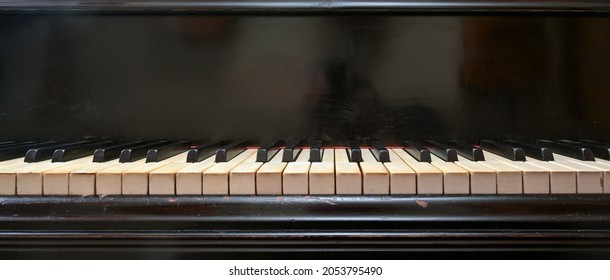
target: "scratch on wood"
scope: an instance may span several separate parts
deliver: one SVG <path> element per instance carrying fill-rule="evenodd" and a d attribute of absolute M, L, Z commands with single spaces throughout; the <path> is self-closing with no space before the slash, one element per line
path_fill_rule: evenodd
<path fill-rule="evenodd" d="M 428 207 L 428 203 L 426 201 L 420 200 L 416 200 L 416 203 L 423 208 L 424 208 Z"/>

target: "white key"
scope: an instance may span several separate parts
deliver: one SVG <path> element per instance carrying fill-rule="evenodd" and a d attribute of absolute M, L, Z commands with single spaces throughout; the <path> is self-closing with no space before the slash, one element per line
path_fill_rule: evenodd
<path fill-rule="evenodd" d="M 160 167 L 149 172 L 149 191 L 148 189 L 150 195 L 176 195 L 176 174 L 178 171 L 193 165 L 193 163 L 181 162 L 173 162 L 166 165 Z"/>
<path fill-rule="evenodd" d="M 608 161 L 601 159 L 596 158 L 595 164 L 596 163 L 595 167 L 602 169 L 604 171 L 602 171 L 604 179 L 603 186 L 604 184 L 604 193 L 610 193 L 610 174 L 608 174 L 610 169 L 610 161 Z"/>
<path fill-rule="evenodd" d="M 134 166 L 133 167 L 123 171 L 122 176 L 122 195 L 147 195 L 149 192 L 149 173 L 154 170 L 171 163 L 176 162 L 186 162 L 186 152 L 180 154 L 158 162 L 144 163 L 139 163 Z"/>
<path fill-rule="evenodd" d="M 381 162 L 378 162 L 369 149 L 361 149 L 363 161 L 359 164 L 362 171 L 363 179 L 363 194 L 377 194 L 390 195 L 390 181 L 389 172 Z"/>
<path fill-rule="evenodd" d="M 101 196 L 110 195 L 122 195 L 122 174 L 127 170 L 143 164 L 146 164 L 145 159 L 143 159 L 133 162 L 123 163 L 105 168 L 96 172 L 95 178 L 96 194 Z"/>
<path fill-rule="evenodd" d="M 419 162 L 405 151 L 397 148 L 398 149 L 392 149 L 399 158 L 401 159 L 415 171 L 417 175 L 417 194 L 443 194 L 443 173 L 437 168 L 431 164 L 426 162 Z"/>
<path fill-rule="evenodd" d="M 204 171 L 212 167 L 215 163 L 215 155 L 212 156 L 200 162 L 194 163 L 176 172 L 176 195 L 202 195 L 203 191 L 202 182 L 202 175 Z"/>
<path fill-rule="evenodd" d="M 282 195 L 282 175 L 288 163 L 282 161 L 282 157 L 284 150 L 280 149 L 269 162 L 263 164 L 260 168 L 256 173 L 256 195 Z"/>
<path fill-rule="evenodd" d="M 288 163 L 282 175 L 283 181 L 283 187 L 282 185 L 284 195 L 307 195 L 309 192 L 309 171 L 311 164 L 309 161 L 310 149 L 303 149 L 295 161 Z"/>
<path fill-rule="evenodd" d="M 474 162 L 460 156 L 458 156 L 458 161 L 455 163 L 470 173 L 470 188 L 472 194 L 497 194 L 497 186 L 496 171 L 488 166 L 484 165 L 479 162 Z"/>
<path fill-rule="evenodd" d="M 120 165 L 118 159 L 112 161 L 101 163 L 92 163 L 82 167 L 78 169 L 72 170 L 69 176 L 69 195 L 92 195 L 96 194 L 96 174 L 100 171 L 108 168 L 113 166 Z M 119 186 L 119 195 L 120 193 L 120 184 Z"/>
<path fill-rule="evenodd" d="M 229 177 L 230 171 L 242 162 L 251 156 L 256 153 L 257 149 L 248 149 L 227 162 L 216 163 L 202 173 L 202 191 L 203 195 L 229 195 Z"/>
<path fill-rule="evenodd" d="M 90 162 L 80 162 L 78 163 L 66 164 L 60 167 L 54 168 L 43 173 L 43 185 L 44 189 L 43 191 L 45 195 L 70 195 L 69 181 L 70 183 L 70 173 L 76 170 L 82 169 L 94 163 Z"/>
<path fill-rule="evenodd" d="M 256 154 L 253 154 L 235 167 L 230 171 L 229 188 L 229 195 L 256 195 L 256 172 L 264 164 L 260 162 L 256 162 Z"/>
<path fill-rule="evenodd" d="M 392 149 L 388 149 L 390 157 L 390 162 L 383 163 L 390 175 L 390 194 L 394 195 L 409 194 L 417 194 L 417 189 L 416 172 L 411 168 L 403 161 L 398 156 Z"/>
<path fill-rule="evenodd" d="M 3 161 L 0 167 L 0 195 L 17 195 L 16 180 L 16 172 L 21 169 L 29 166 L 31 163 L 25 163 L 24 158 L 21 158 L 8 161 Z"/>
<path fill-rule="evenodd" d="M 489 152 L 484 151 L 485 162 L 500 162 L 514 167 L 521 171 L 523 182 L 523 193 L 528 194 L 548 194 L 550 191 L 550 177 L 549 170 L 532 164 L 528 162 L 512 161 Z M 500 187 L 498 187 L 499 193 L 500 191 Z"/>
<path fill-rule="evenodd" d="M 67 195 L 68 193 L 67 178 L 66 180 L 65 187 L 57 187 L 51 184 L 45 188 L 43 181 L 44 173 L 53 169 L 76 163 L 88 162 L 92 162 L 92 156 L 81 158 L 66 162 L 54 162 L 47 161 L 35 163 L 31 163 L 28 167 L 21 169 L 16 172 L 17 178 L 17 195 Z"/>
<path fill-rule="evenodd" d="M 444 194 L 470 194 L 470 177 L 469 172 L 464 169 L 456 164 L 452 162 L 446 162 L 440 158 L 434 155 L 431 155 L 432 160 L 431 164 L 437 168 L 442 171 L 443 175 L 444 189 Z"/>
<path fill-rule="evenodd" d="M 605 170 L 599 167 L 600 165 L 595 162 L 589 161 L 581 161 L 560 155 L 554 153 L 555 163 L 572 169 L 576 171 L 577 185 L 577 193 L 604 193 L 604 174 L 601 172 Z"/>
<path fill-rule="evenodd" d="M 481 161 L 480 163 L 495 170 L 496 173 L 497 191 L 498 194 L 523 194 L 523 177 L 522 172 L 520 169 L 501 161 L 495 161 L 491 160 L 489 161 Z"/>
<path fill-rule="evenodd" d="M 369 149 L 361 149 L 362 157 L 362 161 L 360 164 L 360 169 L 362 169 L 362 189 L 364 194 L 390 194 L 390 174 L 383 164 L 383 163 L 377 161 Z"/>
<path fill-rule="evenodd" d="M 316 162 L 312 163 L 309 172 L 309 193 L 313 195 L 330 195 L 335 194 L 335 181 L 334 149 L 325 149 L 323 155 L 322 162 Z"/>
<path fill-rule="evenodd" d="M 335 149 L 335 159 L 336 193 L 339 195 L 358 194 L 362 194 L 362 175 L 358 163 L 350 162 L 348 158 L 347 151 L 344 149 Z"/>
<path fill-rule="evenodd" d="M 533 164 L 533 165 L 541 167 L 549 171 L 550 179 L 550 190 L 551 194 L 561 194 L 576 193 L 577 186 L 576 177 L 576 172 L 572 169 L 556 164 L 551 161 L 550 162 L 544 161 L 540 161 L 526 156 L 526 162 Z"/>

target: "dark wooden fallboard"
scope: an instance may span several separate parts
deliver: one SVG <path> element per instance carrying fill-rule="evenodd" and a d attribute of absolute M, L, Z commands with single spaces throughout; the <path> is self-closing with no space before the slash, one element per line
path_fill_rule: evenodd
<path fill-rule="evenodd" d="M 589 195 L 563 195 L 541 196 L 446 196 L 412 197 L 375 196 L 233 197 L 0 197 L 0 256 L 7 258 L 66 258 L 83 257 L 92 258 L 276 258 L 281 257 L 294 258 L 322 256 L 327 257 L 400 258 L 473 257 L 490 256 L 504 258 L 591 258 L 610 257 L 610 197 Z"/>

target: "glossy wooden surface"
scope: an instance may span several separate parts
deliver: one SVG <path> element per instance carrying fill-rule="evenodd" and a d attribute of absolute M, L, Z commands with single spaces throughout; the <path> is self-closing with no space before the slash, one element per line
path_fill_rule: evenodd
<path fill-rule="evenodd" d="M 580 1 L 564 0 L 461 0 L 457 1 L 445 0 L 422 0 L 414 1 L 404 0 L 382 1 L 360 0 L 338 1 L 271 0 L 219 1 L 184 0 L 176 1 L 131 0 L 127 1 L 108 0 L 104 1 L 78 0 L 74 1 L 56 0 L 37 1 L 33 0 L 1 0 L 0 9 L 17 10 L 35 9 L 39 10 L 90 11 L 185 11 L 216 11 L 225 12 L 230 11 L 265 12 L 274 11 L 293 12 L 379 12 L 410 11 L 419 13 L 426 12 L 520 12 L 606 12 L 610 11 L 610 4 L 603 0 L 584 0 Z"/>
<path fill-rule="evenodd" d="M 297 257 L 299 252 L 307 256 L 344 257 L 366 256 L 380 258 L 478 257 L 490 255 L 505 258 L 574 258 L 607 257 L 610 252 L 610 198 L 606 196 L 576 195 L 530 196 L 466 196 L 422 197 L 398 196 L 385 197 L 371 196 L 339 197 L 332 196 L 258 197 L 85 197 L 81 198 L 65 197 L 36 198 L 32 197 L 0 197 L 0 257 L 49 258 L 91 257 L 130 258 L 276 258 L 280 256 Z"/>

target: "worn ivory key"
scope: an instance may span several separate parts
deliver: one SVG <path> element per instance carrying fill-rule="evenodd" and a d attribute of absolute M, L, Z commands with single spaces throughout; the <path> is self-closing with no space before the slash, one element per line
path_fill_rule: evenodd
<path fill-rule="evenodd" d="M 314 195 L 330 195 L 335 194 L 335 178 L 334 153 L 334 149 L 324 149 L 323 157 L 321 162 L 312 162 L 309 172 L 309 194 Z"/>
<path fill-rule="evenodd" d="M 541 161 L 534 159 L 535 158 L 526 157 L 526 161 L 532 164 L 543 168 L 549 171 L 550 179 L 550 194 L 561 194 L 576 193 L 577 188 L 576 173 L 574 170 L 561 165 L 554 164 L 553 162 Z"/>
<path fill-rule="evenodd" d="M 50 185 L 44 188 L 44 173 L 53 169 L 70 165 L 77 163 L 88 162 L 92 162 L 92 156 L 90 156 L 66 162 L 55 162 L 55 163 L 46 161 L 34 163 L 31 164 L 27 167 L 16 172 L 17 180 L 17 195 L 68 195 L 67 176 L 66 177 L 65 187 L 58 188 L 54 185 Z"/>
<path fill-rule="evenodd" d="M 390 194 L 394 195 L 411 194 L 416 194 L 417 190 L 416 172 L 412 169 L 403 161 L 398 156 L 392 149 L 388 149 L 388 153 L 390 161 L 384 163 L 384 165 L 388 171 L 390 175 Z"/>
<path fill-rule="evenodd" d="M 194 164 L 195 163 L 179 162 L 173 162 L 153 170 L 149 172 L 149 189 L 148 191 L 150 195 L 176 195 L 176 174 L 178 171 L 183 169 Z"/>
<path fill-rule="evenodd" d="M 362 177 L 360 169 L 357 162 L 350 162 L 347 153 L 346 149 L 334 149 L 335 157 L 335 167 L 336 189 L 336 194 L 341 195 L 358 194 L 362 194 Z"/>
<path fill-rule="evenodd" d="M 70 176 L 71 172 L 85 168 L 94 164 L 93 162 L 80 162 L 78 163 L 66 164 L 63 166 L 51 169 L 43 173 L 43 191 L 45 195 L 68 195 L 73 193 L 70 190 Z M 92 195 L 96 193 L 89 192 L 85 192 L 78 195 Z"/>
<path fill-rule="evenodd" d="M 604 168 L 599 164 L 594 161 L 584 161 L 575 159 L 557 154 L 555 156 L 555 163 L 572 169 L 576 171 L 577 185 L 577 193 L 604 193 L 605 175 L 608 172 L 603 172 Z"/>
<path fill-rule="evenodd" d="M 282 186 L 284 195 L 307 195 L 309 192 L 309 171 L 311 164 L 309 161 L 310 149 L 303 149 L 295 161 L 288 163 L 282 174 L 283 182 Z"/>
<path fill-rule="evenodd" d="M 528 162 L 516 161 L 512 161 L 489 152 L 484 151 L 484 155 L 486 159 L 486 162 L 500 162 L 514 167 L 521 171 L 523 180 L 523 194 L 548 194 L 550 191 L 550 176 L 548 170 Z"/>
<path fill-rule="evenodd" d="M 420 162 L 418 161 L 402 149 L 392 149 L 395 153 L 401 159 L 414 170 L 417 174 L 417 194 L 443 194 L 443 173 L 437 168 L 431 164 L 426 162 Z"/>
<path fill-rule="evenodd" d="M 456 164 L 468 171 L 470 174 L 470 184 L 471 194 L 497 194 L 497 189 L 496 172 L 495 170 L 484 165 L 479 162 L 473 162 L 466 159 L 458 155 L 458 160 Z"/>
<path fill-rule="evenodd" d="M 145 159 L 141 159 L 134 162 L 123 163 L 116 165 L 111 166 L 98 171 L 95 176 L 95 182 L 96 194 L 101 196 L 110 195 L 122 195 L 122 176 L 123 172 L 129 169 L 140 165 L 145 164 Z"/>
<path fill-rule="evenodd" d="M 444 194 L 470 194 L 470 183 L 469 172 L 459 166 L 454 162 L 447 162 L 438 157 L 434 155 L 431 155 L 431 164 L 437 168 L 442 171 L 443 175 L 444 189 Z"/>
<path fill-rule="evenodd" d="M 242 162 L 251 156 L 256 154 L 257 149 L 247 149 L 227 162 L 218 162 L 214 165 L 203 172 L 202 177 L 202 191 L 203 195 L 229 195 L 229 177 L 230 171 Z"/>
<path fill-rule="evenodd" d="M 264 164 L 261 162 L 257 162 L 257 156 L 256 154 L 249 157 L 235 167 L 230 171 L 229 186 L 229 195 L 256 195 L 256 171 Z"/>
<path fill-rule="evenodd" d="M 174 162 L 179 162 L 184 163 L 186 160 L 187 152 L 184 152 L 158 162 L 153 162 L 141 163 L 122 172 L 122 195 L 145 195 L 149 193 L 149 173 L 154 170 Z"/>
<path fill-rule="evenodd" d="M 369 149 L 361 149 L 363 161 L 359 163 L 363 176 L 363 194 L 381 194 L 390 195 L 390 181 L 389 172 L 381 162 L 378 162 Z"/>
<path fill-rule="evenodd" d="M 271 160 L 263 164 L 256 173 L 256 195 L 282 195 L 282 176 L 283 172 L 287 165 L 287 163 L 282 161 L 282 157 L 284 153 L 284 150 L 280 150 L 279 152 L 275 154 Z"/>
<path fill-rule="evenodd" d="M 16 172 L 21 169 L 25 168 L 31 165 L 30 163 L 25 163 L 24 158 L 15 159 L 4 161 L 0 164 L 0 195 L 17 195 L 16 180 Z"/>
<path fill-rule="evenodd" d="M 202 180 L 202 176 L 204 171 L 210 168 L 216 164 L 214 154 L 208 158 L 203 160 L 204 161 L 194 163 L 176 172 L 176 195 L 200 195 L 203 193 Z"/>
<path fill-rule="evenodd" d="M 88 195 L 93 195 L 97 193 L 96 188 L 96 174 L 100 171 L 108 168 L 114 166 L 121 165 L 117 159 L 111 161 L 99 163 L 92 163 L 82 167 L 78 169 L 72 170 L 69 175 L 69 195 L 79 195 L 83 196 Z M 116 194 L 120 194 L 120 183 L 118 186 L 119 192 Z"/>

